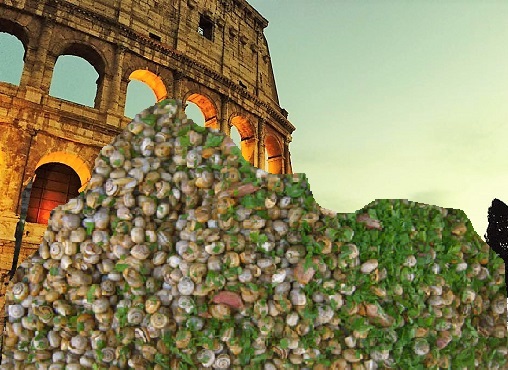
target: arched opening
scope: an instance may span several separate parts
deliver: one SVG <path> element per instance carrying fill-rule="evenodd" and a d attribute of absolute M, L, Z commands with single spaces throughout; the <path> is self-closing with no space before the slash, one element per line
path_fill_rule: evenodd
<path fill-rule="evenodd" d="M 50 163 L 61 163 L 66 165 L 70 167 L 77 173 L 80 180 L 81 187 L 78 191 L 82 191 L 87 183 L 91 177 L 91 172 L 88 165 L 84 162 L 81 158 L 74 154 L 61 151 L 59 152 L 54 152 L 46 155 L 40 159 L 36 166 L 38 168 L 45 164 Z"/>
<path fill-rule="evenodd" d="M 201 126 L 205 126 L 205 118 L 202 112 L 198 106 L 194 103 L 187 101 L 185 108 L 185 112 L 187 116 L 187 118 L 191 119 L 193 122 Z"/>
<path fill-rule="evenodd" d="M 47 163 L 37 168 L 35 172 L 35 179 L 32 188 L 27 216 L 27 222 L 46 224 L 49 220 L 51 211 L 59 205 L 65 204 L 71 199 L 79 195 L 79 189 L 81 185 L 80 179 L 77 173 L 70 167 L 64 164 L 51 162 L 53 163 Z"/>
<path fill-rule="evenodd" d="M 49 93 L 52 96 L 79 104 L 91 107 L 95 107 L 95 98 L 97 94 L 97 80 L 99 75 L 94 69 L 92 65 L 82 58 L 68 55 L 61 55 L 57 60 L 55 65 Z"/>
<path fill-rule="evenodd" d="M 21 80 L 24 64 L 23 57 L 24 59 L 25 50 L 21 41 L 15 36 L 4 32 L 0 32 L 0 43 L 2 51 L 0 54 L 0 81 L 10 83 L 15 85 L 19 85 Z"/>
<path fill-rule="evenodd" d="M 271 135 L 267 135 L 265 138 L 265 158 L 268 164 L 267 168 L 269 173 L 276 174 L 282 174 L 282 167 L 283 161 L 281 145 L 275 136 Z"/>
<path fill-rule="evenodd" d="M 49 94 L 52 96 L 79 104 L 95 108 L 99 107 L 101 97 L 100 95 L 105 68 L 104 62 L 101 56 L 92 48 L 88 46 L 80 44 L 72 44 L 65 48 L 61 55 L 58 57 L 54 67 Z"/>
<path fill-rule="evenodd" d="M 20 84 L 22 74 L 26 55 L 26 51 L 28 47 L 28 35 L 25 29 L 20 25 L 12 21 L 4 19 L 0 19 L 0 43 L 1 47 L 0 60 L 0 81 L 6 82 L 16 85 Z"/>
<path fill-rule="evenodd" d="M 237 146 L 239 148 L 241 148 L 241 136 L 238 130 L 235 126 L 232 126 L 230 132 L 230 137 Z"/>
<path fill-rule="evenodd" d="M 127 88 L 126 101 L 124 115 L 130 118 L 132 118 L 143 110 L 168 97 L 166 87 L 159 76 L 148 70 L 136 70 L 130 74 L 129 79 L 130 80 Z"/>
<path fill-rule="evenodd" d="M 204 126 L 213 128 L 220 129 L 220 127 L 217 118 L 217 111 L 214 105 L 210 99 L 205 96 L 200 94 L 196 93 L 189 95 L 186 101 L 187 107 L 185 112 L 192 105 L 188 102 L 195 104 L 201 112 L 204 118 Z M 199 123 L 199 120 L 194 122 Z"/>
<path fill-rule="evenodd" d="M 240 138 L 240 144 L 239 146 L 242 152 L 244 159 L 254 165 L 254 155 L 256 142 L 255 133 L 254 129 L 250 123 L 247 118 L 240 116 L 236 116 L 231 119 L 232 131 L 233 132 L 233 127 L 236 129 Z"/>

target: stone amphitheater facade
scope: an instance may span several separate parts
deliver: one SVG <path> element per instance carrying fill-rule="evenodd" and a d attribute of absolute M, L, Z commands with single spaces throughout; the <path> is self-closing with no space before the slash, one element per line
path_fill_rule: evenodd
<path fill-rule="evenodd" d="M 269 22 L 244 0 L 0 0 L 0 32 L 10 33 L 22 42 L 25 52 L 23 69 L 19 85 L 0 82 L 0 251 L 0 271 L 8 271 L 12 264 L 16 225 L 20 217 L 21 196 L 24 186 L 46 165 L 57 163 L 67 166 L 76 180 L 74 186 L 83 188 L 90 177 L 95 158 L 101 147 L 110 142 L 130 120 L 124 116 L 127 88 L 131 79 L 142 81 L 150 87 L 159 101 L 167 97 L 195 103 L 204 115 L 205 126 L 217 128 L 229 135 L 232 126 L 236 127 L 241 137 L 242 154 L 253 165 L 273 173 L 292 173 L 289 146 L 294 126 L 287 120 L 287 113 L 279 104 L 267 42 L 263 32 Z M 89 107 L 48 95 L 57 58 L 63 55 L 79 56 L 90 63 L 99 75 L 94 106 Z M 47 226 L 29 213 L 30 209 L 24 231 L 20 261 L 35 251 Z M 41 189 L 32 189 L 31 211 L 42 212 Z M 55 175 L 50 168 L 45 173 L 48 178 Z M 56 197 L 51 204 L 67 202 Z"/>

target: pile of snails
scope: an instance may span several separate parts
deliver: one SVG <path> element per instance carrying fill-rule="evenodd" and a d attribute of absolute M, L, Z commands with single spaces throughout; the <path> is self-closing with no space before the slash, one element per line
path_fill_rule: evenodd
<path fill-rule="evenodd" d="M 6 293 L 6 318 L 1 369 L 342 369 L 484 367 L 506 369 L 507 341 L 504 264 L 472 230 L 464 215 L 440 208 L 403 201 L 377 201 L 355 214 L 336 214 L 315 204 L 305 175 L 273 175 L 249 165 L 231 140 L 219 131 L 201 127 L 186 119 L 180 101 L 165 100 L 137 115 L 121 134 L 98 154 L 92 176 L 84 193 L 53 211 L 38 252 L 21 263 Z"/>

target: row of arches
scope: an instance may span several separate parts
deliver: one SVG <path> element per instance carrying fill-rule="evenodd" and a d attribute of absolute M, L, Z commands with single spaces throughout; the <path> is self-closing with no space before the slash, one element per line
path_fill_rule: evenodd
<path fill-rule="evenodd" d="M 224 113 L 205 92 L 195 92 L 190 89 L 179 98 L 186 103 L 186 112 L 197 124 L 224 130 L 241 149 L 245 159 L 272 173 L 282 173 L 284 169 L 285 144 L 276 133 L 268 129 L 263 137 L 256 136 L 256 128 L 248 118 L 238 112 Z M 100 108 L 103 83 L 108 63 L 92 46 L 72 42 L 61 49 L 51 72 L 48 94 L 53 97 L 96 109 Z M 167 97 L 169 92 L 161 75 L 146 69 L 133 69 L 128 76 L 124 103 L 118 105 L 123 107 L 123 115 L 130 118 L 143 109 Z M 28 40 L 24 31 L 11 22 L 0 20 L 0 45 L 13 49 L 0 56 L 0 81 L 21 85 Z M 264 165 L 255 159 L 259 139 L 264 148 Z M 228 123 L 220 128 L 219 115 Z M 173 78 L 166 73 L 164 80 Z"/>

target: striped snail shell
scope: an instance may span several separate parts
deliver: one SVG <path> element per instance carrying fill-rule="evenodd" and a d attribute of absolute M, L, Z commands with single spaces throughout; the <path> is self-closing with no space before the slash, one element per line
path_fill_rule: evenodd
<path fill-rule="evenodd" d="M 150 324 L 154 327 L 160 329 L 166 327 L 169 321 L 168 317 L 161 313 L 157 312 L 153 314 L 152 314 L 150 318 Z"/>
<path fill-rule="evenodd" d="M 143 310 L 139 308 L 133 307 L 128 310 L 127 316 L 128 322 L 132 325 L 139 325 L 143 322 L 144 316 Z"/>
<path fill-rule="evenodd" d="M 28 286 L 24 283 L 23 282 L 19 282 L 15 284 L 14 284 L 12 288 L 12 293 L 14 297 L 14 299 L 21 301 L 22 301 L 28 296 L 29 290 Z"/>

